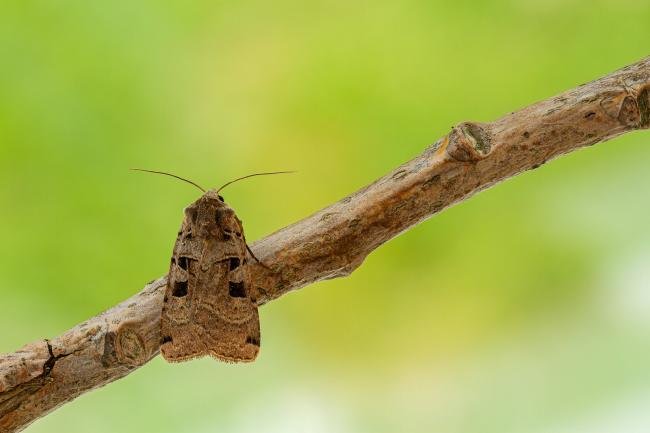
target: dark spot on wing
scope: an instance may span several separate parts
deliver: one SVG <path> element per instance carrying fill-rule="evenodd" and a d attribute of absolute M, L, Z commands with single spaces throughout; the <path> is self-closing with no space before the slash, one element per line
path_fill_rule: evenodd
<path fill-rule="evenodd" d="M 240 266 L 240 259 L 236 257 L 231 257 L 233 258 L 229 258 L 229 270 L 234 270 Z"/>
<path fill-rule="evenodd" d="M 260 341 L 254 337 L 250 336 L 248 336 L 246 340 L 246 344 L 250 344 L 254 345 L 258 347 L 260 346 Z"/>
<path fill-rule="evenodd" d="M 244 284 L 243 282 L 231 282 L 233 281 L 229 282 L 229 294 L 231 297 L 240 298 L 244 298 L 246 297 L 246 293 L 245 289 Z"/>
<path fill-rule="evenodd" d="M 188 282 L 186 281 L 179 281 L 175 282 L 174 287 L 172 291 L 172 295 L 175 297 L 183 297 L 187 295 L 188 291 Z"/>
<path fill-rule="evenodd" d="M 190 258 L 182 256 L 178 258 L 178 266 L 184 270 L 188 270 Z"/>

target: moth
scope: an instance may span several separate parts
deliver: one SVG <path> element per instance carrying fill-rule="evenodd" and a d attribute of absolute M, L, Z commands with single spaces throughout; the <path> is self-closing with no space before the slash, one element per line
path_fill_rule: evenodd
<path fill-rule="evenodd" d="M 166 361 L 180 362 L 209 355 L 219 360 L 229 362 L 250 362 L 255 360 L 260 348 L 260 328 L 258 311 L 251 279 L 251 267 L 255 261 L 259 263 L 246 243 L 242 222 L 219 194 L 224 187 L 236 181 L 258 175 L 277 174 L 286 172 L 258 173 L 242 177 L 227 183 L 218 189 L 205 190 L 194 182 L 169 173 L 138 169 L 133 170 L 168 175 L 185 181 L 201 189 L 204 195 L 184 209 L 184 218 L 173 249 L 161 316 L 161 352 Z"/>

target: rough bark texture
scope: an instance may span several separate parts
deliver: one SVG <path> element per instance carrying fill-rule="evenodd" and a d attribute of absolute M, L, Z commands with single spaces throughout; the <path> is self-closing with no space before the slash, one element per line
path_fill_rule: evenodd
<path fill-rule="evenodd" d="M 253 245 L 253 252 L 274 272 L 254 276 L 262 283 L 257 297 L 260 305 L 318 280 L 346 276 L 359 266 L 370 252 L 386 241 L 445 208 L 522 171 L 533 169 L 562 154 L 609 139 L 626 132 L 650 127 L 650 57 L 593 82 L 510 114 L 491 123 L 463 122 L 417 157 L 366 187 L 311 216 L 266 237 Z M 0 356 L 0 432 L 19 431 L 33 421 L 78 396 L 126 375 L 158 354 L 160 337 L 160 312 L 166 281 L 163 277 L 150 283 L 139 293 L 108 311 L 81 324 L 53 340 L 42 340 L 25 346 L 17 352 Z"/>

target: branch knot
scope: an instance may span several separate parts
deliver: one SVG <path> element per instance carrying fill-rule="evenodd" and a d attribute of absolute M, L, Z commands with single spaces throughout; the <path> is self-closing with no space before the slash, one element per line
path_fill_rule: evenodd
<path fill-rule="evenodd" d="M 472 122 L 464 122 L 453 128 L 449 135 L 449 140 L 446 151 L 449 156 L 458 161 L 465 162 L 474 162 L 484 158 L 491 152 L 491 138 L 484 125 Z"/>

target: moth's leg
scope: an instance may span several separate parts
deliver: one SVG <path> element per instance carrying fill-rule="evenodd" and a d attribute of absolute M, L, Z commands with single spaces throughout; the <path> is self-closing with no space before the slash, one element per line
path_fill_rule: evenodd
<path fill-rule="evenodd" d="M 271 270 L 268 266 L 259 260 L 254 254 L 246 242 L 244 240 L 245 245 L 247 250 L 250 254 L 260 265 L 269 270 Z"/>
<path fill-rule="evenodd" d="M 270 268 L 258 259 L 252 251 L 248 244 L 247 243 L 244 232 L 242 224 L 242 223 L 237 217 L 237 223 L 238 223 L 244 244 L 248 252 L 255 260 L 257 262 L 262 266 L 267 269 L 270 270 Z"/>

